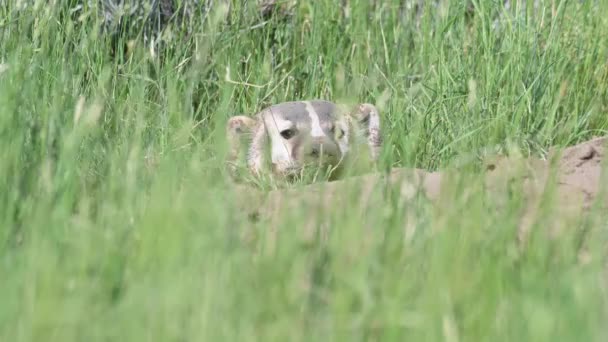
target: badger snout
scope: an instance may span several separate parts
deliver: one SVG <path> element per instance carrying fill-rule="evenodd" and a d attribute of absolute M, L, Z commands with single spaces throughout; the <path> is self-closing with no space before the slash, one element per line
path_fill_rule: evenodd
<path fill-rule="evenodd" d="M 319 157 L 321 154 L 323 150 L 322 146 L 320 145 L 316 146 L 311 147 L 311 149 L 309 155 L 313 157 Z"/>
<path fill-rule="evenodd" d="M 317 160 L 323 160 L 330 163 L 336 161 L 340 159 L 341 155 L 340 151 L 336 143 L 330 140 L 320 138 L 322 139 L 314 139 L 307 147 L 306 155 L 308 159 Z"/>

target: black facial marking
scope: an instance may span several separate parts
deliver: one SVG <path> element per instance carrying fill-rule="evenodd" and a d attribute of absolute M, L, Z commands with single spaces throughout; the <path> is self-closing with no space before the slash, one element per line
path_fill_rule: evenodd
<path fill-rule="evenodd" d="M 332 137 L 334 137 L 334 139 L 341 139 L 344 135 L 344 130 L 339 127 L 336 127 L 336 125 L 332 123 L 330 127 L 330 132 Z"/>
<path fill-rule="evenodd" d="M 300 139 L 296 139 L 294 142 L 291 152 L 291 156 L 293 160 L 298 160 L 298 154 L 300 150 L 301 141 Z"/>
<path fill-rule="evenodd" d="M 368 115 L 365 115 L 358 121 L 362 124 L 366 126 L 369 125 L 370 117 L 369 113 Z"/>
<path fill-rule="evenodd" d="M 344 135 L 344 130 L 340 129 L 342 128 L 337 128 L 337 131 L 338 129 L 336 136 L 335 134 L 336 139 L 341 139 Z"/>

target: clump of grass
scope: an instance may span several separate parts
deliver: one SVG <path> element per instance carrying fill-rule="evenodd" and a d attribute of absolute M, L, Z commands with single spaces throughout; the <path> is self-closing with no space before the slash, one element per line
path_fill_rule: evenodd
<path fill-rule="evenodd" d="M 192 34 L 166 41 L 167 48 L 153 54 L 138 36 L 118 36 L 118 45 L 100 28 L 101 20 L 92 8 L 75 18 L 69 15 L 73 3 L 36 4 L 22 9 L 15 0 L 0 5 L 0 304 L 0 339 L 9 341 L 68 340 L 313 340 L 317 339 L 508 340 L 605 340 L 606 288 L 604 265 L 605 233 L 600 214 L 573 222 L 571 229 L 550 240 L 541 216 L 525 249 L 519 250 L 515 241 L 521 204 L 517 195 L 499 205 L 477 188 L 463 192 L 477 177 L 476 169 L 446 196 L 440 210 L 420 200 L 405 204 L 389 189 L 366 211 L 354 210 L 362 199 L 353 195 L 335 203 L 325 221 L 314 221 L 316 209 L 307 207 L 281 214 L 276 222 L 251 222 L 238 206 L 224 170 L 224 124 L 229 115 L 254 112 L 266 104 L 295 99 L 320 98 L 381 102 L 386 144 L 382 159 L 383 167 L 448 168 L 460 156 L 517 147 L 525 154 L 543 155 L 550 145 L 569 145 L 608 130 L 608 52 L 604 39 L 608 32 L 605 2 L 544 1 L 536 8 L 529 2 L 512 2 L 510 9 L 489 0 L 472 1 L 473 7 L 450 0 L 415 10 L 396 1 L 299 1 L 288 19 L 277 15 L 263 21 L 251 3 L 211 9 L 205 22 L 194 20 Z M 297 234 L 312 217 L 314 231 L 306 240 Z M 587 241 L 585 263 L 578 257 L 581 239 Z M 126 50 L 113 54 L 114 45 Z"/>

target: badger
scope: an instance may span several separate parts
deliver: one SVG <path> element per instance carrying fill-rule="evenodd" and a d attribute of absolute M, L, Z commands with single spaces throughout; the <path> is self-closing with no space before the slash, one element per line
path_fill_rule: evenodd
<path fill-rule="evenodd" d="M 256 178 L 266 173 L 284 180 L 302 179 L 308 171 L 325 171 L 329 180 L 341 177 L 347 165 L 352 165 L 352 161 L 364 154 L 363 160 L 370 162 L 372 166 L 376 165 L 382 145 L 380 114 L 375 105 L 368 103 L 357 104 L 354 108 L 324 100 L 317 100 L 283 102 L 266 107 L 253 116 L 241 115 L 230 117 L 226 125 L 229 145 L 228 162 L 233 173 L 237 167 L 237 160 L 245 141 L 246 170 Z"/>

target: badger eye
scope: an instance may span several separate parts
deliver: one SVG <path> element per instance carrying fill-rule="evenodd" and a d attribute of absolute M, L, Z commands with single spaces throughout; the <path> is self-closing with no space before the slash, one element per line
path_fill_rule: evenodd
<path fill-rule="evenodd" d="M 330 130 L 332 134 L 333 134 L 336 139 L 341 139 L 344 135 L 344 130 L 338 127 L 332 126 L 331 130 Z"/>
<path fill-rule="evenodd" d="M 285 139 L 288 140 L 294 136 L 296 132 L 295 129 L 287 129 L 280 132 L 281 136 Z"/>

